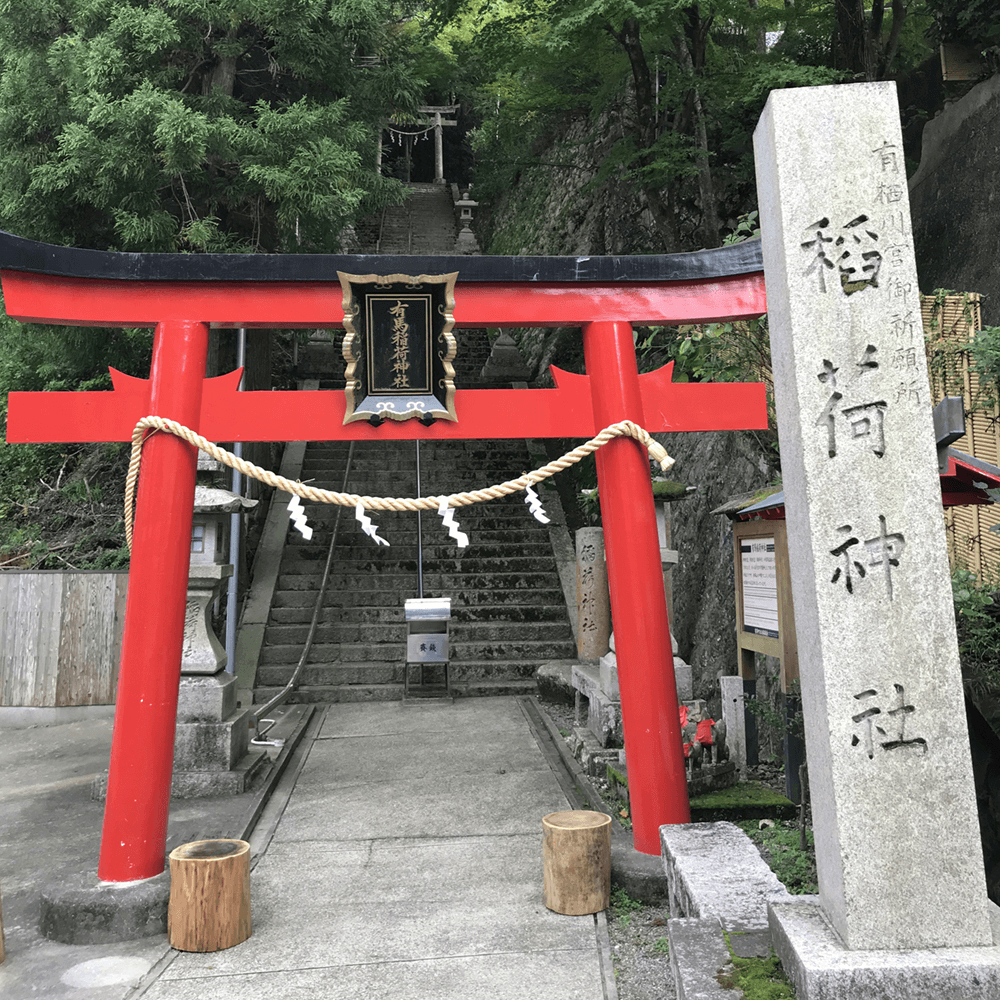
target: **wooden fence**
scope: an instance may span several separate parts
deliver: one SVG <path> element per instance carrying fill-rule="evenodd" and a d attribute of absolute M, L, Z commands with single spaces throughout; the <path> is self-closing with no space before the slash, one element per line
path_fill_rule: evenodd
<path fill-rule="evenodd" d="M 76 572 L 0 570 L 0 706 L 56 707 L 113 704 L 115 699 L 128 577 L 127 572 L 85 571 Z"/>
<path fill-rule="evenodd" d="M 991 464 L 1000 465 L 1000 409 L 995 405 L 986 405 L 980 392 L 979 377 L 972 365 L 968 345 L 977 330 L 981 328 L 980 297 L 977 293 L 922 296 L 922 319 L 928 344 L 929 368 L 933 405 L 946 396 L 963 396 L 966 415 L 967 433 L 953 444 L 954 448 Z M 952 566 L 965 568 L 990 581 L 995 581 L 1000 575 L 1000 535 L 996 529 L 1000 528 L 1000 505 L 971 505 L 948 508 L 945 513 L 949 556 Z"/>

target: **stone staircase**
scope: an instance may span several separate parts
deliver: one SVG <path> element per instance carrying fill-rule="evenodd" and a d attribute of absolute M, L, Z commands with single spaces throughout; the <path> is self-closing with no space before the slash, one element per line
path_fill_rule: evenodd
<path fill-rule="evenodd" d="M 464 694 L 502 694 L 535 692 L 534 670 L 546 660 L 575 658 L 575 645 L 547 528 L 529 515 L 521 494 L 456 510 L 457 521 L 470 538 L 469 548 L 458 550 L 435 512 L 422 513 L 424 597 L 451 597 L 451 678 L 453 688 Z M 380 546 L 362 532 L 352 509 L 342 508 L 332 573 L 311 652 L 292 701 L 357 701 L 402 698 L 406 650 L 405 599 L 417 596 L 417 514 L 369 511 L 388 547 Z M 338 508 L 308 503 L 305 510 L 315 535 L 308 543 L 296 531 L 288 534 L 256 675 L 255 702 L 263 703 L 286 684 L 302 654 Z M 535 466 L 523 441 L 424 442 L 421 446 L 422 494 L 439 495 L 486 486 L 512 478 Z M 438 184 L 411 184 L 411 197 L 384 218 L 379 254 L 453 254 L 456 234 L 450 190 Z M 415 443 L 382 441 L 356 444 L 347 492 L 373 496 L 412 496 L 416 494 Z M 297 376 L 332 390 L 344 388 L 343 331 L 316 331 L 298 354 Z M 459 345 L 455 365 L 458 388 L 509 388 L 511 383 L 486 379 L 480 375 L 491 351 L 485 329 L 455 330 Z M 300 478 L 326 489 L 342 489 L 348 443 L 309 443 Z"/>
<path fill-rule="evenodd" d="M 383 255 L 392 254 L 415 255 L 442 255 L 454 253 L 457 232 L 450 188 L 444 185 L 409 183 L 410 196 L 404 204 L 388 209 L 384 218 L 378 252 Z"/>
<path fill-rule="evenodd" d="M 542 662 L 576 655 L 547 528 L 530 516 L 520 495 L 457 510 L 457 518 L 471 545 L 460 551 L 434 512 L 423 513 L 424 596 L 452 598 L 451 675 L 453 687 L 461 694 L 509 694 L 535 691 L 534 672 Z M 342 511 L 331 578 L 311 653 L 293 701 L 358 701 L 399 699 L 403 694 L 405 646 L 404 599 L 417 596 L 417 514 L 409 512 L 370 512 L 388 547 L 380 546 L 363 533 L 350 508 Z M 305 505 L 315 535 L 310 543 L 291 532 L 286 546 L 258 669 L 255 701 L 263 702 L 287 682 L 300 656 L 307 633 L 337 509 L 328 505 Z M 524 442 L 424 442 L 421 446 L 422 493 L 438 495 L 509 479 L 531 466 Z M 411 441 L 356 444 L 348 490 L 364 495 L 407 496 L 415 493 L 415 445 Z M 348 444 L 312 443 L 307 450 L 301 478 L 324 488 L 341 489 Z"/>

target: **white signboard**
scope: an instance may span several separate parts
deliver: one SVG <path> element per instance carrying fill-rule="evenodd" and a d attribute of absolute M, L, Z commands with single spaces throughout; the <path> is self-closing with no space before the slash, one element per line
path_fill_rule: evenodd
<path fill-rule="evenodd" d="M 743 631 L 776 639 L 779 637 L 778 624 L 778 603 L 774 536 L 752 539 L 744 539 L 740 542 L 743 594 Z"/>

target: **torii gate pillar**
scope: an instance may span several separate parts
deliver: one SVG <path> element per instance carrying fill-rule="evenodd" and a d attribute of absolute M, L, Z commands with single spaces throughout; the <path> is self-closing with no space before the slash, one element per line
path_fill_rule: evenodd
<path fill-rule="evenodd" d="M 145 458 L 137 494 L 134 533 L 121 660 L 129 668 L 120 670 L 106 800 L 105 815 L 119 819 L 103 826 L 98 876 L 111 882 L 145 878 L 162 870 L 169 811 L 169 790 L 171 782 L 196 476 L 197 449 L 172 435 L 156 434 L 144 445 Z M 200 322 L 174 321 L 156 325 L 150 376 L 150 412 L 176 414 L 175 419 L 190 427 L 198 427 L 207 357 L 208 325 Z M 130 835 L 128 820 L 143 817 L 137 826 L 146 836 Z M 131 751 L 138 746 L 146 748 L 140 759 Z"/>
<path fill-rule="evenodd" d="M 634 776 L 661 775 L 661 781 L 630 781 L 629 796 L 634 814 L 656 818 L 655 822 L 634 825 L 634 849 L 647 854 L 660 854 L 659 824 L 690 822 L 683 757 L 675 751 L 681 739 L 671 644 L 648 459 L 645 449 L 636 441 L 619 437 L 597 452 L 596 459 L 601 510 L 604 527 L 612 617 L 615 627 L 622 711 L 629 770 Z M 595 421 L 602 426 L 626 419 L 645 426 L 631 324 L 627 322 L 597 322 L 583 325 L 584 355 L 591 386 Z"/>

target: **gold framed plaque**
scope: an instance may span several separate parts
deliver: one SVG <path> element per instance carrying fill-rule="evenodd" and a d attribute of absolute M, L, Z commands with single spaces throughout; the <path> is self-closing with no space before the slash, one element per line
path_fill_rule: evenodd
<path fill-rule="evenodd" d="M 438 419 L 457 421 L 454 403 L 455 386 L 453 361 L 457 352 L 457 341 L 453 334 L 454 287 L 458 272 L 441 275 L 354 275 L 337 272 L 343 292 L 346 414 L 344 424 L 365 419 L 377 425 L 384 420 L 422 419 L 426 424 Z"/>

